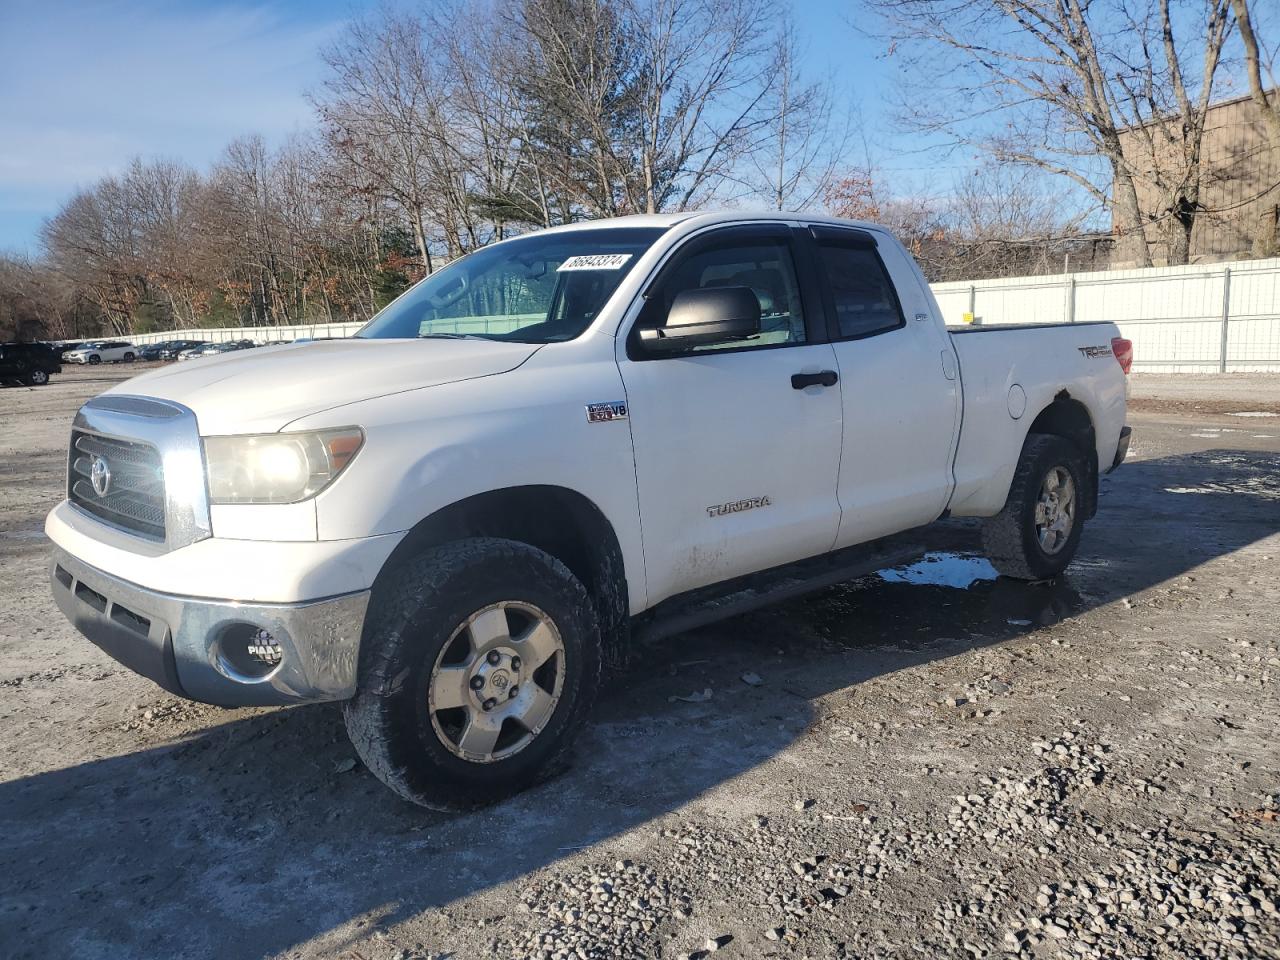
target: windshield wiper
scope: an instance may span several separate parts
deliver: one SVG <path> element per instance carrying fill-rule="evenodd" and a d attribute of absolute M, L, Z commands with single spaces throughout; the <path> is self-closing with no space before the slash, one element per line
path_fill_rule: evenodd
<path fill-rule="evenodd" d="M 473 334 L 443 333 L 431 333 L 429 334 L 419 334 L 417 339 L 490 339 L 486 336 Z"/>

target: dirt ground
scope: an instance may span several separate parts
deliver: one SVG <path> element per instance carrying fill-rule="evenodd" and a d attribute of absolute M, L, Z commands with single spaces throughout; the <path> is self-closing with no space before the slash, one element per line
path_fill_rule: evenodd
<path fill-rule="evenodd" d="M 1275 745 L 1280 703 L 1280 417 L 1236 417 L 1237 412 L 1280 412 L 1280 378 L 1136 378 L 1132 460 L 1104 481 L 1101 505 L 1068 576 L 1041 586 L 989 579 L 984 563 L 962 552 L 889 577 L 871 577 L 639 650 L 632 669 L 605 692 L 569 772 L 519 797 L 478 813 L 446 816 L 406 806 L 355 763 L 335 706 L 230 711 L 178 701 L 117 665 L 69 628 L 48 597 L 43 515 L 61 497 L 67 430 L 77 404 L 133 370 L 113 367 L 70 371 L 43 389 L 0 389 L 0 955 L 13 958 L 216 957 L 358 958 L 603 957 L 1280 957 L 1280 752 Z M 937 583 L 957 573 L 979 576 L 967 589 Z M 971 546 L 974 530 L 957 524 L 951 541 Z"/>

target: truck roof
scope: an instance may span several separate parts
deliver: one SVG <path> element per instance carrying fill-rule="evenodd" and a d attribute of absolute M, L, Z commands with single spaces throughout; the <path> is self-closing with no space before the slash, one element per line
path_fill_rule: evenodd
<path fill-rule="evenodd" d="M 707 211 L 690 211 L 675 213 L 630 215 L 600 219 L 580 221 L 550 228 L 541 232 L 568 232 L 588 229 L 642 227 L 670 228 L 688 222 L 697 221 L 698 225 L 749 220 L 776 220 L 787 221 L 798 220 L 811 223 L 825 223 L 869 229 L 884 229 L 873 223 L 830 216 L 823 214 L 786 211 L 742 209 L 738 210 L 722 209 Z"/>

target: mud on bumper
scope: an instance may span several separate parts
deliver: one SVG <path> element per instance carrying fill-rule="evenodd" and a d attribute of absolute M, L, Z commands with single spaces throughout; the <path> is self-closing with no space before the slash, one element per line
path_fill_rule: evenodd
<path fill-rule="evenodd" d="M 149 590 L 99 570 L 56 548 L 50 563 L 51 588 L 58 607 L 80 632 L 118 662 L 178 696 L 222 706 L 269 705 L 350 698 L 355 689 L 360 638 L 369 597 L 368 590 L 302 603 L 248 603 L 177 596 Z"/>

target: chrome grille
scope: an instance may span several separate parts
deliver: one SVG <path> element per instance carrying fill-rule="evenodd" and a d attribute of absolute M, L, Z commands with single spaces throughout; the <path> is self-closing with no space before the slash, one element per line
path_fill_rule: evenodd
<path fill-rule="evenodd" d="M 149 444 L 109 437 L 73 430 L 71 442 L 68 497 L 79 507 L 108 523 L 149 539 L 165 541 L 165 497 L 162 461 L 158 450 Z M 101 458 L 111 473 L 104 495 L 97 492 L 92 481 L 93 463 Z"/>

